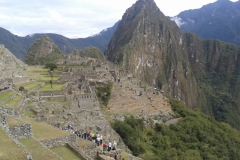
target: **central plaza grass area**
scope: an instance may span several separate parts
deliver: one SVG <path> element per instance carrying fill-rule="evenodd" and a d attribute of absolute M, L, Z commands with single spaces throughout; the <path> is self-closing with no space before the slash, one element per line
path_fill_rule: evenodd
<path fill-rule="evenodd" d="M 71 149 L 66 146 L 57 146 L 59 147 L 55 147 L 51 148 L 51 150 L 59 155 L 62 159 L 63 160 L 81 160 L 81 158 L 76 155 Z"/>
<path fill-rule="evenodd" d="M 41 122 L 37 122 L 33 119 L 26 117 L 22 117 L 22 121 L 23 120 L 32 124 L 33 133 L 34 137 L 41 141 L 44 140 L 49 139 L 62 137 L 68 135 L 72 134 L 69 132 L 64 131 L 54 127 L 48 124 Z"/>
<path fill-rule="evenodd" d="M 52 87 L 51 89 L 51 84 L 47 83 L 49 84 L 45 84 L 44 86 L 37 90 L 40 91 L 61 91 L 63 88 L 64 84 L 54 84 L 53 82 Z"/>
<path fill-rule="evenodd" d="M 0 160 L 26 160 L 25 153 L 24 155 L 24 150 L 14 142 L 11 138 L 7 136 L 5 132 L 4 132 L 1 127 L 0 130 Z"/>
<path fill-rule="evenodd" d="M 24 89 L 28 90 L 33 88 L 39 85 L 43 85 L 45 83 L 43 82 L 31 82 L 33 83 L 29 83 L 23 86 L 24 88 Z"/>
<path fill-rule="evenodd" d="M 1 93 L 0 91 L 0 101 L 1 101 L 15 94 L 13 91 L 9 90 L 10 91 L 3 92 Z"/>
<path fill-rule="evenodd" d="M 13 107 L 19 103 L 22 99 L 22 96 L 18 95 L 17 96 L 6 103 L 5 102 L 6 107 Z"/>
<path fill-rule="evenodd" d="M 36 160 L 59 160 L 57 156 L 45 148 L 35 140 L 31 138 L 26 138 L 24 139 L 20 139 L 19 142 L 23 144 L 27 149 L 30 154 L 31 154 L 33 159 Z"/>

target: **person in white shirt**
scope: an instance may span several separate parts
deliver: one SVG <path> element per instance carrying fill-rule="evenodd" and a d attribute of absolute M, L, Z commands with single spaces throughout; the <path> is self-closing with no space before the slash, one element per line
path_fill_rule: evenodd
<path fill-rule="evenodd" d="M 110 141 L 108 144 L 108 151 L 111 151 L 112 147 L 112 143 Z"/>
<path fill-rule="evenodd" d="M 116 150 L 117 143 L 115 142 L 117 141 L 114 141 L 112 146 L 112 150 Z"/>

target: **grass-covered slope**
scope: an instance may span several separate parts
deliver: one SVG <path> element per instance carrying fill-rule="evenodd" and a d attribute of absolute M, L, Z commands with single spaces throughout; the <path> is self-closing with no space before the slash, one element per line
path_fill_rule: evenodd
<path fill-rule="evenodd" d="M 212 118 L 196 110 L 192 110 L 188 109 L 180 102 L 170 98 L 170 102 L 174 111 L 177 116 L 182 118 L 176 125 L 172 125 L 168 126 L 161 124 L 156 124 L 153 128 L 146 127 L 141 119 L 136 119 L 132 117 L 128 118 L 123 122 L 118 122 L 114 123 L 114 129 L 119 133 L 123 140 L 135 154 L 145 159 L 151 160 L 156 159 L 156 160 L 163 159 L 197 159 L 240 159 L 240 133 L 229 125 L 225 123 L 220 123 L 216 121 Z"/>
<path fill-rule="evenodd" d="M 56 62 L 59 59 L 63 57 L 63 54 L 56 44 L 54 43 L 52 39 L 50 39 L 46 34 L 38 39 L 29 47 L 28 52 L 25 59 L 25 63 L 31 65 L 41 65 L 52 62 Z"/>
<path fill-rule="evenodd" d="M 75 50 L 69 54 L 72 55 L 77 55 L 81 57 L 85 57 L 94 58 L 98 59 L 103 60 L 105 61 L 106 59 L 102 52 L 97 48 L 92 46 L 90 47 L 84 48 L 83 50 L 79 51 L 77 50 Z"/>

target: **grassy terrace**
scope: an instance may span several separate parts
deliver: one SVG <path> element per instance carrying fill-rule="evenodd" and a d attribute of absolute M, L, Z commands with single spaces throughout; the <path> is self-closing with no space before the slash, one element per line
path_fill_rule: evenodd
<path fill-rule="evenodd" d="M 4 104 L 8 107 L 14 107 L 16 105 L 22 100 L 22 96 L 18 95 L 16 97 Z"/>
<path fill-rule="evenodd" d="M 49 125 L 45 123 L 40 122 L 36 122 L 36 121 L 32 119 L 27 117 L 23 117 L 22 119 L 27 122 L 31 123 L 32 125 L 32 126 L 34 137 L 41 141 L 44 140 L 49 139 L 56 138 L 64 136 L 71 134 L 71 133 L 55 128 L 54 127 Z"/>
<path fill-rule="evenodd" d="M 94 145 L 94 143 L 88 140 L 87 140 L 80 138 L 77 137 L 77 144 L 81 147 L 83 148 Z"/>
<path fill-rule="evenodd" d="M 19 125 L 24 124 L 24 122 L 20 121 L 9 116 L 7 118 L 8 126 L 11 127 Z"/>
<path fill-rule="evenodd" d="M 44 84 L 44 82 L 31 82 L 33 83 L 29 83 L 23 86 L 24 88 L 24 89 L 28 90 L 33 88 L 39 85 Z"/>
<path fill-rule="evenodd" d="M 55 147 L 51 148 L 52 151 L 56 153 L 61 157 L 62 157 L 62 160 L 81 160 L 81 158 L 76 155 L 73 151 L 66 146 L 58 146 L 60 147 Z"/>
<path fill-rule="evenodd" d="M 26 138 L 24 139 L 20 139 L 19 142 L 23 144 L 27 149 L 30 154 L 31 154 L 33 159 L 36 160 L 58 160 L 58 157 L 51 152 L 45 148 L 35 140 L 31 138 Z"/>
<path fill-rule="evenodd" d="M 0 128 L 0 159 L 3 160 L 24 160 L 26 159 L 23 149 L 16 144 L 15 143 L 11 138 L 7 136 L 5 132 Z"/>
<path fill-rule="evenodd" d="M 34 112 L 30 110 L 25 110 L 24 115 L 30 117 L 35 117 L 37 115 L 35 114 L 34 113 Z"/>
<path fill-rule="evenodd" d="M 9 90 L 9 91 L 1 93 L 0 96 L 0 101 L 1 101 L 15 94 L 14 93 L 14 92 Z"/>
<path fill-rule="evenodd" d="M 59 76 L 52 76 L 54 77 L 48 76 L 44 76 L 39 79 L 46 81 L 49 80 L 50 81 L 51 80 L 56 81 L 61 77 Z"/>
<path fill-rule="evenodd" d="M 45 84 L 44 86 L 37 90 L 40 91 L 61 91 L 63 88 L 64 84 L 54 84 L 53 82 L 52 87 L 51 89 L 51 84 L 47 83 L 49 84 Z"/>

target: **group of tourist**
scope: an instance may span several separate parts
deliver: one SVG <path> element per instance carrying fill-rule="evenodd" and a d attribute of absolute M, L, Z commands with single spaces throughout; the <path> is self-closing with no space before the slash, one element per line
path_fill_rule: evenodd
<path fill-rule="evenodd" d="M 116 150 L 116 149 L 117 144 L 115 140 L 113 143 L 109 142 L 108 144 L 106 143 L 103 144 L 103 151 L 107 151 Z"/>
<path fill-rule="evenodd" d="M 94 132 L 88 131 L 90 132 L 85 131 L 77 130 L 75 132 L 71 124 L 68 125 L 64 128 L 61 129 L 66 130 L 72 130 L 74 134 L 75 134 L 79 137 L 87 140 L 95 142 L 97 146 L 98 146 L 102 145 L 103 147 L 103 151 L 107 151 L 116 150 L 117 143 L 115 142 L 117 141 L 106 143 L 107 142 L 103 143 L 102 144 L 103 140 L 103 136 L 101 134 L 97 133 L 95 134 Z"/>

